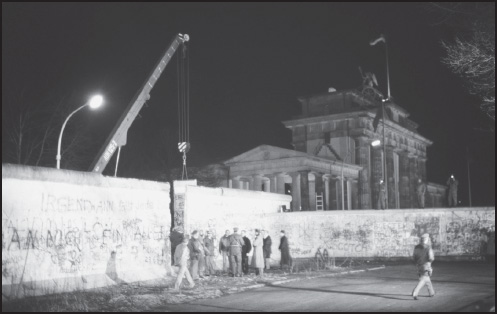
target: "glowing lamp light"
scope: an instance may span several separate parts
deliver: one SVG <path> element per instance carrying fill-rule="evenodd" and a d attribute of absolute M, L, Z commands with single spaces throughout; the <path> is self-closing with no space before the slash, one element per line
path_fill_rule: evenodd
<path fill-rule="evenodd" d="M 375 140 L 370 144 L 374 147 L 376 147 L 380 145 L 381 143 L 381 141 L 379 140 Z"/>
<path fill-rule="evenodd" d="M 92 97 L 89 102 L 89 106 L 91 109 L 95 109 L 99 107 L 103 104 L 103 97 L 100 95 L 96 95 Z"/>

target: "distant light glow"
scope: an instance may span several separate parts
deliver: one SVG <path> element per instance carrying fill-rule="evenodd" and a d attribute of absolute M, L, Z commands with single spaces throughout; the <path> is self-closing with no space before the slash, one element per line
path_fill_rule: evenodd
<path fill-rule="evenodd" d="M 95 95 L 90 99 L 89 104 L 90 108 L 95 109 L 101 106 L 103 102 L 103 97 L 100 95 Z"/>
<path fill-rule="evenodd" d="M 375 140 L 370 144 L 374 147 L 379 146 L 381 143 L 381 141 L 379 140 Z"/>

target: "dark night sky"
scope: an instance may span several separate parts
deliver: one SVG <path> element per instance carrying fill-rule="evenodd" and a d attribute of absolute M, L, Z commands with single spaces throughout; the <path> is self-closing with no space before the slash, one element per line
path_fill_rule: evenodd
<path fill-rule="evenodd" d="M 411 113 L 411 118 L 419 124 L 419 133 L 435 142 L 428 150 L 428 180 L 443 184 L 452 172 L 460 179 L 460 198 L 464 205 L 468 203 L 465 149 L 469 145 L 474 161 L 472 169 L 473 206 L 494 204 L 495 173 L 494 134 L 473 131 L 485 121 L 477 107 L 478 100 L 464 90 L 459 79 L 441 64 L 440 59 L 444 54 L 439 41 L 454 36 L 449 29 L 432 25 L 421 4 L 373 3 L 208 3 L 204 4 L 148 3 L 52 3 L 48 4 L 2 3 L 2 107 L 24 89 L 26 100 L 35 103 L 51 97 L 72 94 L 71 99 L 80 100 L 74 107 L 82 105 L 88 96 L 99 90 L 105 96 L 106 106 L 97 113 L 87 110 L 72 118 L 85 120 L 95 145 L 95 155 L 120 116 L 177 32 L 190 34 L 190 73 L 191 137 L 192 149 L 189 155 L 189 165 L 201 165 L 226 159 L 263 144 L 290 148 L 291 135 L 280 122 L 301 114 L 297 96 L 326 92 L 329 86 L 339 90 L 360 86 L 361 80 L 357 67 L 376 73 L 382 91 L 386 92 L 384 45 L 369 47 L 369 41 L 384 32 L 389 38 L 391 89 L 397 103 Z M 176 62 L 174 58 L 153 90 L 149 101 L 128 132 L 128 143 L 121 153 L 122 165 L 132 168 L 148 163 L 154 168 L 154 157 L 165 153 L 166 147 L 162 133 L 164 129 L 177 130 L 177 107 Z M 180 166 L 181 156 L 175 151 L 175 164 Z"/>

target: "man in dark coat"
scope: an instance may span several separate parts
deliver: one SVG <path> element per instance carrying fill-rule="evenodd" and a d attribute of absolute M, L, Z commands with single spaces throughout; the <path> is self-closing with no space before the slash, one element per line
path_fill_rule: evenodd
<path fill-rule="evenodd" d="M 448 192 L 448 205 L 449 207 L 453 207 L 457 206 L 457 195 L 458 181 L 459 180 L 455 179 L 454 175 L 450 175 L 452 176 L 447 180 Z"/>
<path fill-rule="evenodd" d="M 175 255 L 175 250 L 178 245 L 182 243 L 184 237 L 182 228 L 177 226 L 173 228 L 171 233 L 170 234 L 171 252 L 171 256 L 174 257 Z M 174 260 L 172 258 L 172 264 L 174 264 Z"/>
<path fill-rule="evenodd" d="M 229 244 L 230 246 L 229 241 L 230 231 L 226 229 L 225 235 L 220 239 L 219 246 L 219 254 L 221 254 L 223 259 L 223 272 L 229 272 L 231 276 L 231 261 L 229 257 L 229 248 L 230 250 Z"/>
<path fill-rule="evenodd" d="M 270 268 L 270 257 L 272 252 L 271 248 L 272 244 L 271 236 L 270 238 L 269 233 L 267 230 L 262 230 L 263 238 L 263 250 L 265 265 L 265 267 L 268 271 Z"/>
<path fill-rule="evenodd" d="M 234 227 L 234 233 L 229 237 L 230 249 L 230 257 L 232 269 L 232 277 L 242 277 L 242 248 L 244 245 L 244 241 L 242 237 L 238 232 L 238 228 Z"/>
<path fill-rule="evenodd" d="M 252 247 L 251 242 L 247 236 L 246 238 L 246 231 L 242 230 L 241 234 L 244 241 L 244 245 L 242 248 L 242 270 L 245 275 L 247 275 L 249 271 L 249 267 L 248 254 L 251 251 Z"/>
<path fill-rule="evenodd" d="M 215 275 L 215 270 L 214 253 L 215 252 L 214 245 L 214 240 L 212 237 L 212 233 L 211 231 L 207 231 L 207 235 L 204 239 L 205 256 L 206 262 L 206 275 Z"/>
<path fill-rule="evenodd" d="M 193 280 L 196 280 L 204 277 L 199 274 L 199 262 L 202 257 L 204 253 L 203 246 L 200 242 L 199 238 L 199 234 L 197 230 L 192 232 L 192 237 L 188 244 L 188 248 L 190 252 L 190 268 L 189 270 Z"/>
<path fill-rule="evenodd" d="M 380 180 L 379 185 L 378 196 L 377 205 L 377 209 L 382 209 L 383 211 L 386 207 L 387 200 L 386 195 L 386 188 L 385 184 L 383 180 Z"/>
<path fill-rule="evenodd" d="M 281 252 L 281 258 L 280 265 L 282 269 L 286 266 L 291 267 L 291 259 L 288 241 L 287 237 L 285 235 L 285 231 L 281 229 L 280 238 L 280 242 L 279 249 Z"/>
<path fill-rule="evenodd" d="M 418 200 L 418 204 L 419 208 L 424 208 L 425 206 L 425 198 L 426 188 L 427 190 L 426 184 L 421 180 L 423 179 L 419 178 L 418 181 L 416 189 L 417 198 Z"/>

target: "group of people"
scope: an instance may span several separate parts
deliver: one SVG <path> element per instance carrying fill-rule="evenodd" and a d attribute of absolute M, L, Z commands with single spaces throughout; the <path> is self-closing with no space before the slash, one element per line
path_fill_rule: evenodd
<path fill-rule="evenodd" d="M 219 242 L 218 252 L 222 257 L 223 263 L 223 267 L 222 271 L 232 277 L 242 277 L 242 274 L 248 275 L 250 266 L 254 267 L 256 275 L 262 277 L 265 269 L 270 269 L 270 262 L 272 241 L 268 231 L 264 230 L 255 229 L 255 238 L 251 241 L 246 235 L 245 229 L 239 233 L 239 228 L 234 227 L 231 235 L 228 229 Z M 171 234 L 171 240 L 173 257 L 173 263 L 177 268 L 177 277 L 175 285 L 175 289 L 179 289 L 183 279 L 186 278 L 192 289 L 195 285 L 194 281 L 208 276 L 217 274 L 214 259 L 215 254 L 214 241 L 211 231 L 207 231 L 205 237 L 202 231 L 193 231 L 190 236 L 181 234 L 181 228 L 174 228 Z M 280 234 L 280 246 L 281 256 L 280 267 L 284 269 L 291 266 L 291 259 L 289 249 L 288 240 L 283 229 Z M 252 250 L 252 259 L 250 263 L 248 255 Z"/>
<path fill-rule="evenodd" d="M 458 181 L 453 175 L 447 180 L 448 192 L 448 206 L 451 207 L 457 206 L 457 191 Z M 425 209 L 425 195 L 427 188 L 426 183 L 420 178 L 419 178 L 416 185 L 416 195 L 418 208 Z M 380 179 L 379 185 L 377 205 L 377 209 L 385 209 L 387 201 L 386 191 L 386 187 L 384 181 Z"/>

